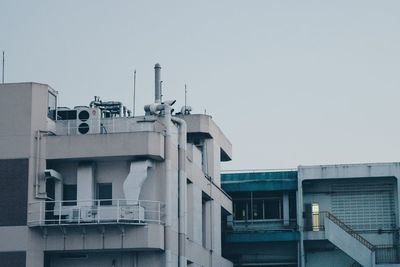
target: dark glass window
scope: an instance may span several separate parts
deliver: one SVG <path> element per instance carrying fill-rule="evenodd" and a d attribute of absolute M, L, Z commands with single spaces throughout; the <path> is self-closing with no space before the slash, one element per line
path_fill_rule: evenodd
<path fill-rule="evenodd" d="M 281 219 L 281 207 L 280 202 L 282 202 L 278 199 L 265 199 L 264 203 L 265 207 L 265 219 Z"/>
<path fill-rule="evenodd" d="M 63 205 L 66 206 L 76 206 L 77 194 L 77 186 L 76 184 L 70 185 L 64 184 L 63 187 L 63 200 L 68 202 L 64 202 Z"/>
<path fill-rule="evenodd" d="M 295 219 L 296 217 L 297 212 L 295 211 L 297 210 L 296 203 L 296 199 L 294 195 L 293 197 L 289 197 L 289 215 L 290 219 Z"/>
<path fill-rule="evenodd" d="M 248 218 L 248 207 L 249 201 L 243 200 L 236 200 L 234 204 L 235 207 L 234 214 L 236 220 L 247 220 Z"/>
<path fill-rule="evenodd" d="M 259 192 L 239 192 L 232 194 L 233 204 L 234 220 L 281 220 L 283 216 L 282 205 L 283 201 L 282 198 L 282 193 L 279 192 L 275 193 L 261 191 Z M 294 205 L 293 213 L 296 217 L 295 201 L 294 204 L 291 198 L 289 204 Z"/>
<path fill-rule="evenodd" d="M 48 118 L 53 119 L 51 120 L 56 120 L 56 111 L 57 99 L 55 95 L 49 92 L 48 93 Z"/>
<path fill-rule="evenodd" d="M 255 199 L 253 200 L 252 213 L 252 219 L 255 220 L 259 220 L 263 219 L 263 200 L 261 199 Z"/>
<path fill-rule="evenodd" d="M 202 243 L 203 247 L 206 247 L 207 233 L 206 228 L 207 230 L 207 217 L 206 206 L 206 202 L 203 198 L 202 203 Z"/>
<path fill-rule="evenodd" d="M 97 194 L 98 198 L 100 201 L 100 205 L 112 205 L 112 183 L 98 183 L 97 186 Z"/>

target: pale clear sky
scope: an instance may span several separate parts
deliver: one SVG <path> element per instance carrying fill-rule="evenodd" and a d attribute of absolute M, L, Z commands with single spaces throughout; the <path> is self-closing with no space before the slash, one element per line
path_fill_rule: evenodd
<path fill-rule="evenodd" d="M 97 94 L 104 100 L 120 100 L 132 107 L 133 70 L 137 69 L 137 114 L 142 114 L 143 106 L 153 101 L 153 66 L 157 61 L 163 66 L 164 98 L 178 99 L 177 107 L 183 105 L 185 82 L 189 90 L 188 101 L 195 113 L 210 113 L 233 144 L 234 161 L 223 165 L 224 169 L 273 168 L 295 167 L 299 165 L 367 162 L 400 161 L 400 1 L 336 0 L 315 1 L 283 0 L 236 1 L 232 0 L 172 1 L 131 0 L 127 1 L 51 0 L 0 0 L 0 50 L 6 50 L 6 82 L 32 81 L 46 83 L 60 92 L 60 105 L 71 106 L 87 104 Z"/>

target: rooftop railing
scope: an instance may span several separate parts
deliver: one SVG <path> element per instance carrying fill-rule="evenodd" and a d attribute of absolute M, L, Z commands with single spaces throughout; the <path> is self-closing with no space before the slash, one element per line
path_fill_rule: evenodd
<path fill-rule="evenodd" d="M 105 224 L 135 224 L 139 225 L 148 223 L 163 224 L 163 204 L 158 201 L 139 200 L 115 199 L 95 199 L 97 200 L 74 201 L 75 200 L 65 201 L 41 201 L 29 203 L 28 208 L 28 225 L 32 227 L 35 226 L 74 225 Z"/>
<path fill-rule="evenodd" d="M 152 117 L 115 117 L 111 118 L 91 119 L 86 121 L 70 120 L 60 120 L 56 121 L 55 128 L 55 135 L 78 135 L 101 134 L 131 132 L 150 131 L 154 131 L 161 130 L 160 126 L 153 123 L 157 121 Z M 152 123 L 144 123 L 146 122 L 154 122 Z"/>

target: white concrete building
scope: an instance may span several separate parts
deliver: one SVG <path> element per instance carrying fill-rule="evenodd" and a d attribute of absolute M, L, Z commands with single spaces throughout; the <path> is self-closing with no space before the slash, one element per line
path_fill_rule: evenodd
<path fill-rule="evenodd" d="M 400 221 L 399 183 L 400 163 L 366 163 L 364 164 L 354 164 L 302 166 L 292 170 L 227 172 L 222 175 L 222 188 L 232 196 L 233 206 L 233 217 L 229 219 L 223 229 L 224 235 L 223 255 L 233 261 L 235 266 L 262 266 L 285 267 L 293 266 L 308 267 L 374 267 L 400 267 L 400 241 L 399 237 Z"/>
<path fill-rule="evenodd" d="M 299 166 L 298 171 L 298 204 L 297 220 L 299 224 L 300 238 L 300 266 L 319 266 L 322 259 L 326 262 L 325 266 L 362 266 L 366 267 L 379 266 L 400 266 L 399 233 L 399 225 L 400 219 L 398 191 L 399 192 L 400 163 L 376 163 L 372 164 L 353 164 L 314 166 Z"/>
<path fill-rule="evenodd" d="M 158 84 L 160 66 L 156 64 L 156 98 L 153 104 L 146 106 L 146 115 L 132 118 L 120 102 L 102 102 L 98 97 L 86 107 L 64 108 L 57 107 L 57 92 L 45 84 L 29 83 L 0 84 L 0 202 L 0 266 L 58 267 L 75 266 L 117 267 L 164 266 L 233 266 L 221 256 L 221 218 L 232 212 L 231 199 L 220 189 L 220 162 L 231 160 L 231 144 L 209 115 L 191 115 L 187 108 L 182 108 L 182 113 L 175 115 L 171 112 L 172 101 L 161 102 Z"/>

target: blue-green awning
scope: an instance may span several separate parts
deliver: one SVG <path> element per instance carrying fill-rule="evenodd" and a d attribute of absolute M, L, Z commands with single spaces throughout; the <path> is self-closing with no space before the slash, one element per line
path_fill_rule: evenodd
<path fill-rule="evenodd" d="M 297 190 L 297 171 L 273 171 L 269 172 L 249 172 L 227 173 L 221 175 L 221 185 L 224 191 L 229 192 L 236 192 L 259 191 L 276 191 Z"/>

